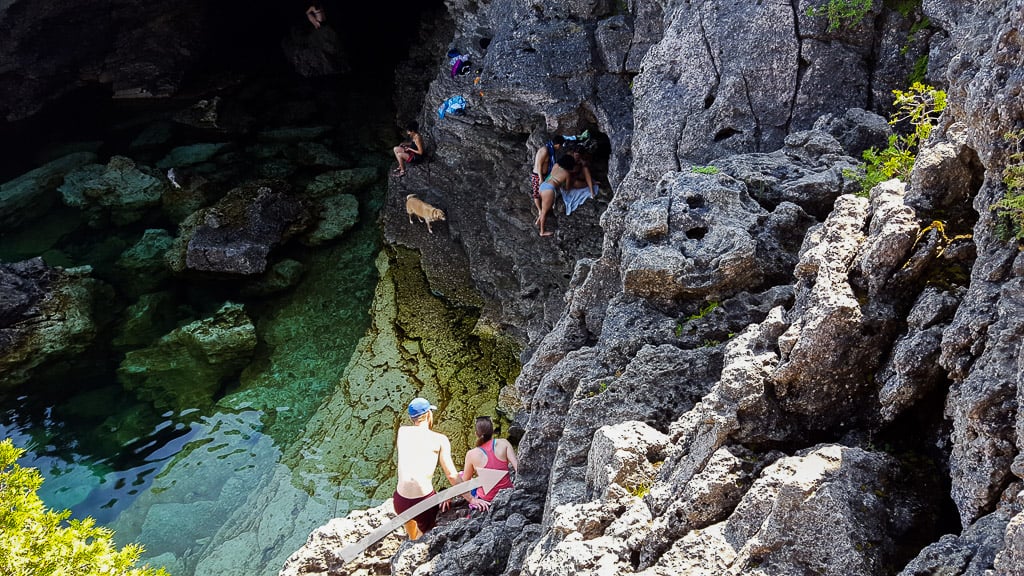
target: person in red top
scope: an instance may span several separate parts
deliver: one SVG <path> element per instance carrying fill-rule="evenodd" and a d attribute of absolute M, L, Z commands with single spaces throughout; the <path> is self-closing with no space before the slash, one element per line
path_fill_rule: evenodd
<path fill-rule="evenodd" d="M 463 481 L 472 479 L 478 469 L 484 468 L 507 471 L 511 468 L 518 473 L 518 460 L 513 447 L 506 439 L 493 439 L 493 424 L 489 416 L 477 417 L 475 424 L 475 432 L 477 439 L 477 447 L 467 452 L 465 459 L 465 468 L 460 475 Z M 507 475 L 488 493 L 479 488 L 464 496 L 470 504 L 471 508 L 485 510 L 489 508 L 492 499 L 502 489 L 513 487 L 511 476 Z"/>

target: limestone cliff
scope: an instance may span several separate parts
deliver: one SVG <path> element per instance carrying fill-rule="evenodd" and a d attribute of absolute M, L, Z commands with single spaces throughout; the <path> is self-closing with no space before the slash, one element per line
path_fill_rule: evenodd
<path fill-rule="evenodd" d="M 1018 244 L 999 239 L 990 205 L 1004 195 L 1005 132 L 1024 127 L 1022 104 L 1024 7 L 1014 1 L 879 3 L 857 24 L 835 30 L 805 11 L 816 3 L 655 2 L 447 1 L 456 32 L 448 47 L 470 54 L 478 73 L 453 77 L 440 58 L 419 119 L 429 137 L 430 161 L 393 182 L 385 219 L 390 239 L 420 248 L 432 287 L 456 297 L 452 271 L 466 272 L 487 302 L 483 322 L 498 325 L 529 345 L 528 358 L 516 384 L 524 430 L 516 489 L 498 497 L 489 515 L 445 524 L 417 543 L 403 543 L 390 562 L 394 574 L 648 574 L 1023 574 L 1024 528 L 1024 420 L 1017 411 L 1024 389 L 1024 260 Z M 848 171 L 865 145 L 884 144 L 885 127 L 861 108 L 885 113 L 891 89 L 905 87 L 913 64 L 926 62 L 926 79 L 949 92 L 949 104 L 906 184 L 890 180 L 859 198 Z M 548 133 L 578 133 L 587 127 L 608 137 L 595 170 L 610 188 L 569 217 L 558 214 L 554 239 L 537 237 L 524 168 Z M 377 574 L 395 546 L 345 568 L 332 547 L 366 533 L 387 514 L 384 508 L 324 527 L 290 560 L 281 574 Z M 406 225 L 399 199 L 414 192 L 449 211 L 444 234 L 432 237 Z M 456 93 L 470 103 L 464 114 L 437 119 L 437 104 Z"/>

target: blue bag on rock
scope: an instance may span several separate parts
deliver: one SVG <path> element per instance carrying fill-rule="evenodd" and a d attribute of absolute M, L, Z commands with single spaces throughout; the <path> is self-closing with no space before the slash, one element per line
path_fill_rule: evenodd
<path fill-rule="evenodd" d="M 453 114 L 459 114 L 463 112 L 466 106 L 466 100 L 460 95 L 454 95 L 445 100 L 438 109 L 438 116 L 443 119 L 446 115 Z"/>

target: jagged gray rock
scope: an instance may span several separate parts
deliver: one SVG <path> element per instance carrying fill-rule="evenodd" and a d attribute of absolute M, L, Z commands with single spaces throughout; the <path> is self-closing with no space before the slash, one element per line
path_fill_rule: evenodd
<path fill-rule="evenodd" d="M 517 485 L 482 521 L 454 522 L 400 553 L 391 568 L 397 573 L 457 574 L 458 559 L 472 554 L 479 574 L 710 574 L 893 574 L 944 533 L 961 530 L 946 518 L 957 512 L 963 525 L 959 550 L 928 556 L 920 566 L 937 571 L 959 571 L 964 550 L 984 541 L 977 567 L 992 557 L 997 571 L 1012 574 L 1021 550 L 1016 487 L 1021 477 L 1020 359 L 1024 256 L 996 237 L 989 207 L 1001 194 L 999 174 L 1006 152 L 997 135 L 1019 125 L 1021 7 L 1005 2 L 963 3 L 927 0 L 922 9 L 940 27 L 909 39 L 918 12 L 902 15 L 877 4 L 863 22 L 837 30 L 789 5 L 731 6 L 716 2 L 627 3 L 625 15 L 607 3 L 448 2 L 456 30 L 453 43 L 472 49 L 484 72 L 473 89 L 441 70 L 427 93 L 425 124 L 434 156 L 391 187 L 423 193 L 449 212 L 446 237 L 426 240 L 403 228 L 397 202 L 384 212 L 389 240 L 420 249 L 431 286 L 454 291 L 439 274 L 462 264 L 489 307 L 486 317 L 529 344 L 516 388 L 525 430 Z M 574 132 L 593 125 L 610 139 L 606 173 L 615 197 L 583 206 L 601 210 L 602 241 L 579 234 L 578 216 L 556 222 L 551 246 L 532 238 L 528 200 L 489 192 L 525 189 L 523 165 L 548 132 Z M 844 170 L 855 167 L 857 151 L 885 132 L 877 119 L 848 109 L 886 110 L 890 89 L 900 87 L 912 63 L 929 49 L 943 66 L 951 102 L 907 185 L 885 182 L 862 199 Z M 641 421 L 671 441 L 645 498 L 629 494 L 655 464 L 634 452 L 617 458 L 600 426 Z M 434 122 L 432 108 L 453 93 L 469 94 L 466 114 Z M 698 267 L 691 255 L 700 252 L 709 263 L 722 253 L 742 266 Z M 722 199 L 698 222 L 689 198 Z M 932 398 L 950 388 L 944 404 L 953 431 L 944 428 Z M 900 442 L 899 460 L 872 445 L 878 440 Z M 697 164 L 713 164 L 723 173 L 711 176 L 689 172 Z M 920 419 L 932 425 L 910 433 L 901 427 Z M 727 227 L 731 235 L 715 245 L 715 226 Z M 937 357 L 939 367 L 914 365 Z M 703 239 L 685 236 L 706 226 Z M 488 556 L 485 546 L 506 539 Z"/>
<path fill-rule="evenodd" d="M 268 186 L 258 183 L 242 186 L 231 191 L 215 205 L 195 212 L 182 223 L 178 237 L 166 255 L 168 267 L 174 272 L 193 271 L 245 276 L 263 273 L 269 264 L 268 258 L 272 249 L 308 228 L 313 219 L 306 201 L 288 194 L 286 185 L 274 182 Z"/>

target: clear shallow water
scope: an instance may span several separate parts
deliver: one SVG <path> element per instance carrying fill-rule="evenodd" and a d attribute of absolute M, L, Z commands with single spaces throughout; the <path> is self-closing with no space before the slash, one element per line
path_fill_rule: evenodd
<path fill-rule="evenodd" d="M 173 298 L 176 326 L 207 316 L 227 300 L 242 302 L 256 327 L 259 343 L 251 364 L 202 405 L 165 409 L 120 386 L 115 371 L 126 350 L 108 345 L 117 323 L 100 338 L 108 338 L 59 378 L 40 378 L 0 395 L 0 435 L 29 450 L 20 464 L 39 468 L 45 479 L 40 495 L 50 508 L 70 509 L 75 517 L 91 516 L 116 530 L 119 543 L 140 542 L 147 548 L 145 557 L 175 574 L 276 573 L 282 558 L 302 544 L 311 529 L 356 504 L 366 505 L 365 478 L 348 487 L 336 477 L 294 479 L 292 469 L 281 463 L 283 454 L 301 438 L 308 418 L 332 392 L 370 321 L 370 306 L 378 276 L 374 261 L 382 246 L 376 216 L 384 197 L 383 181 L 360 196 L 360 223 L 341 240 L 320 248 L 292 247 L 280 254 L 301 261 L 306 268 L 301 283 L 279 296 L 242 298 L 233 283 L 172 280 L 160 288 Z M 396 132 L 386 99 L 336 84 L 304 86 L 293 78 L 264 79 L 236 91 L 231 111 L 259 121 L 263 129 L 306 124 L 337 127 L 326 143 L 348 166 L 377 166 L 384 175 L 390 158 L 375 142 L 388 142 Z M 0 261 L 11 262 L 37 256 L 56 266 L 92 265 L 94 277 L 113 284 L 117 294 L 110 311 L 117 316 L 134 300 L 119 289 L 115 260 L 150 227 L 176 228 L 157 212 L 126 228 L 94 230 L 84 227 L 78 211 L 59 206 L 43 218 L 19 230 L 0 231 Z M 100 163 L 115 153 L 151 166 L 173 146 L 197 142 L 194 131 L 182 130 L 161 147 L 136 154 L 121 147 L 155 125 L 166 126 L 170 111 L 136 109 L 145 120 L 122 117 L 102 139 Z M 264 163 L 237 153 L 230 159 L 233 177 L 223 183 L 223 191 L 258 175 Z M 300 167 L 292 174 L 297 187 L 324 168 Z M 277 535 L 256 535 L 260 526 L 280 528 Z M 290 510 L 292 514 L 263 518 L 264 510 Z M 238 148 L 253 144 L 250 136 Z"/>

